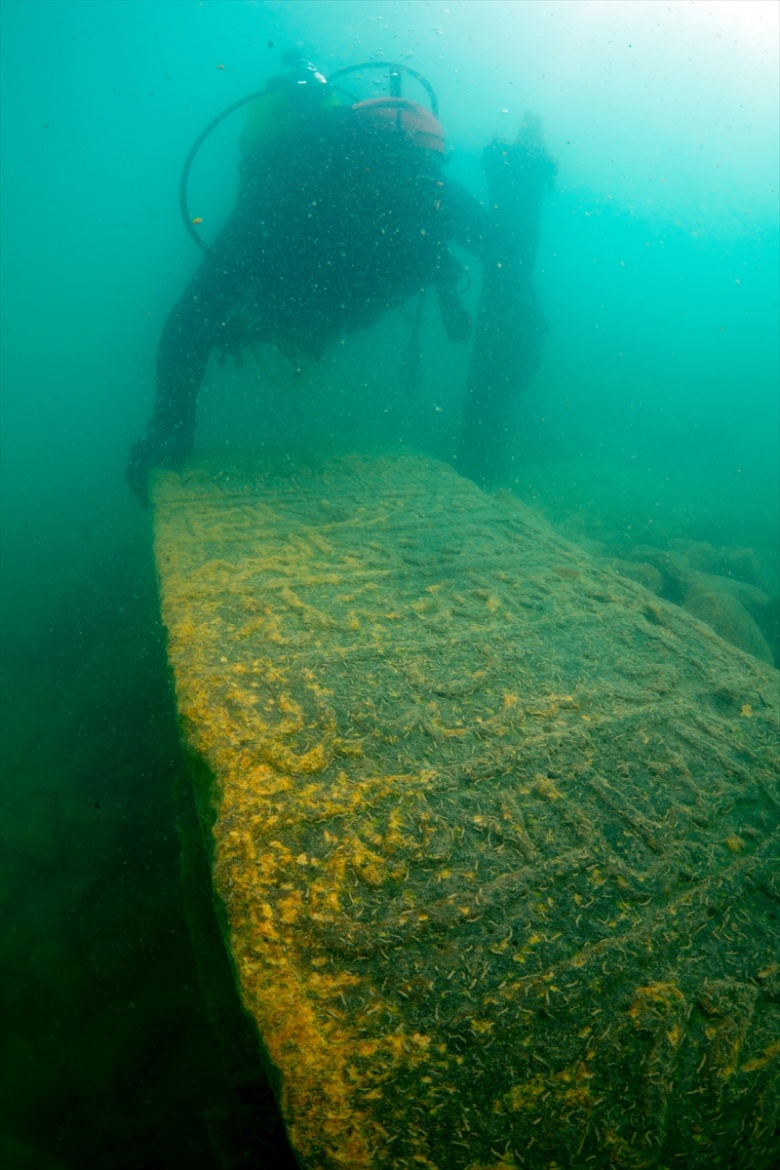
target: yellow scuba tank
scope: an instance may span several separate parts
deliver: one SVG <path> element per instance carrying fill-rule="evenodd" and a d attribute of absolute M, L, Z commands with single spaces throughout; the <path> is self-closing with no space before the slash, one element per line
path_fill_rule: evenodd
<path fill-rule="evenodd" d="M 240 142 L 241 155 L 245 157 L 280 140 L 294 136 L 302 121 L 344 105 L 338 96 L 315 71 L 312 76 L 321 80 L 286 76 L 271 79 L 266 88 L 248 105 L 244 130 Z"/>

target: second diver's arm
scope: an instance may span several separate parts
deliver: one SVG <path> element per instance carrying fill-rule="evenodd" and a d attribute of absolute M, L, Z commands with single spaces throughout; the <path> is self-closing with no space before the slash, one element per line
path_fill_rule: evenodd
<path fill-rule="evenodd" d="M 510 460 L 511 411 L 517 395 L 529 384 L 540 362 L 545 325 L 533 280 L 543 199 L 556 171 L 555 164 L 545 148 L 539 118 L 528 113 L 523 120 L 516 140 L 509 144 L 495 140 L 484 151 L 482 161 L 489 188 L 489 226 L 484 236 L 483 273 L 462 422 L 459 468 L 483 485 L 500 481 L 507 473 Z"/>
<path fill-rule="evenodd" d="M 485 209 L 472 194 L 457 182 L 446 180 L 442 197 L 442 209 L 447 237 L 485 263 L 511 264 L 532 271 L 536 256 L 543 198 L 554 178 L 557 167 L 544 146 L 540 120 L 536 115 L 526 113 L 515 142 L 492 141 L 483 153 L 482 162 L 489 186 L 489 210 Z"/>

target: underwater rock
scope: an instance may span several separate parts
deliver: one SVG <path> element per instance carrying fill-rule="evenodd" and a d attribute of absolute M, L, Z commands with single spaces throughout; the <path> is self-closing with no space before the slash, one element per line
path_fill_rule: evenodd
<path fill-rule="evenodd" d="M 644 544 L 640 544 L 631 549 L 629 555 L 630 563 L 649 564 L 661 575 L 662 583 L 659 593 L 664 599 L 680 605 L 688 594 L 695 589 L 696 584 L 694 575 L 681 556 L 671 551 Z"/>
<path fill-rule="evenodd" d="M 744 607 L 734 596 L 721 590 L 705 589 L 693 593 L 684 600 L 683 607 L 690 614 L 705 622 L 723 638 L 743 650 L 770 665 L 774 665 L 774 657 L 772 651 L 757 624 Z"/>
<path fill-rule="evenodd" d="M 767 594 L 755 586 L 733 578 L 701 572 L 696 572 L 688 585 L 690 595 L 704 591 L 715 591 L 727 594 L 733 597 L 743 606 L 751 612 L 755 609 L 762 609 L 769 601 Z"/>
<path fill-rule="evenodd" d="M 677 551 L 660 549 L 646 545 L 639 545 L 630 550 L 631 564 L 648 565 L 660 575 L 661 587 L 654 590 L 661 597 L 683 607 L 700 620 L 704 621 L 726 640 L 772 665 L 777 662 L 776 653 L 762 631 L 764 624 L 771 630 L 773 620 L 767 595 L 755 585 L 736 578 L 709 573 L 690 567 L 687 552 L 691 542 L 675 541 Z M 701 563 L 715 563 L 715 556 L 708 558 L 700 554 L 697 559 Z M 698 545 L 698 549 L 712 547 Z"/>
<path fill-rule="evenodd" d="M 730 578 L 746 583 L 762 590 L 766 588 L 766 577 L 758 557 L 753 549 L 739 546 L 724 546 L 716 547 L 706 542 L 684 541 L 674 541 L 671 546 L 682 552 L 692 569 L 715 576 Z"/>
<path fill-rule="evenodd" d="M 771 1124 L 777 1107 L 776 923 L 768 917 L 778 841 L 777 675 L 763 662 L 735 650 L 691 615 L 595 562 L 516 500 L 491 497 L 434 459 L 350 457 L 279 473 L 198 463 L 153 477 L 155 552 L 180 724 L 221 930 L 244 1008 L 251 1018 L 293 1147 L 304 1170 L 362 1170 L 586 1167 L 769 1170 L 775 1154 Z"/>
<path fill-rule="evenodd" d="M 773 652 L 775 665 L 780 668 L 780 595 L 774 595 L 762 609 L 754 614 L 755 621 Z"/>
<path fill-rule="evenodd" d="M 643 586 L 655 594 L 660 596 L 663 590 L 664 580 L 660 571 L 653 565 L 643 561 L 628 561 L 617 558 L 606 558 L 604 562 L 620 575 L 634 581 Z"/>

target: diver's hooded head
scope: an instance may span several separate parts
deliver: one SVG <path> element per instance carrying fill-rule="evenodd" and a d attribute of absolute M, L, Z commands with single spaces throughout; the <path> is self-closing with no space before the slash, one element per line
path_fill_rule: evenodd
<path fill-rule="evenodd" d="M 327 79 L 312 62 L 305 58 L 298 49 L 289 49 L 282 54 L 282 63 L 288 66 L 289 72 L 284 78 L 287 84 L 323 86 L 328 86 Z"/>

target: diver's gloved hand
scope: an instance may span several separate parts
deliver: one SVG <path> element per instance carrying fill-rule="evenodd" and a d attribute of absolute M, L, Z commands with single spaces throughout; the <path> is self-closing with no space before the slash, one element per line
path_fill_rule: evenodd
<path fill-rule="evenodd" d="M 552 178 L 557 171 L 557 166 L 553 158 L 548 151 L 543 138 L 542 124 L 540 116 L 528 110 L 524 115 L 519 128 L 518 134 L 513 145 L 514 152 L 522 155 L 539 169 L 545 172 L 547 177 Z"/>
<path fill-rule="evenodd" d="M 148 473 L 154 467 L 178 467 L 191 452 L 194 442 L 194 428 L 181 422 L 160 421 L 153 418 L 143 436 L 132 446 L 125 473 L 125 477 L 131 489 L 143 507 L 148 507 Z"/>
<path fill-rule="evenodd" d="M 530 183 L 535 185 L 540 182 L 544 185 L 551 183 L 557 171 L 557 165 L 544 144 L 541 117 L 529 111 L 524 114 L 517 137 L 513 143 L 494 141 L 486 147 L 482 157 L 483 168 L 493 189 L 524 187 Z"/>

